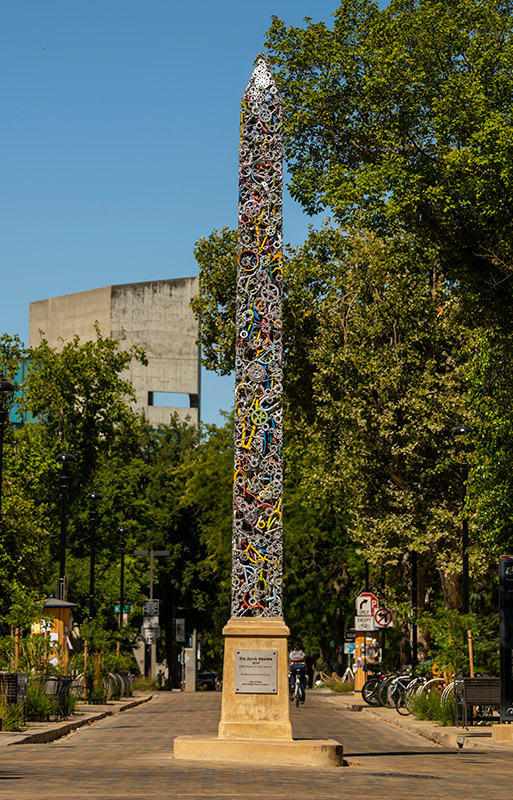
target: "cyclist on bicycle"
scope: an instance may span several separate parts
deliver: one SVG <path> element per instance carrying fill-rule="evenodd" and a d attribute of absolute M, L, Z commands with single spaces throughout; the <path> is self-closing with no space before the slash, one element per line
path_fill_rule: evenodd
<path fill-rule="evenodd" d="M 294 689 L 296 674 L 299 674 L 301 699 L 301 703 L 304 703 L 305 699 L 305 682 L 306 660 L 306 655 L 303 650 L 301 642 L 296 642 L 293 649 L 289 655 L 289 681 L 290 699 L 294 700 Z"/>

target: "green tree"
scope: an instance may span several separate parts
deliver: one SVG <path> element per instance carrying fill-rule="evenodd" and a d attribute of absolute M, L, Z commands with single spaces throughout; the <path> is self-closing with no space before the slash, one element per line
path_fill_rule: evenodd
<path fill-rule="evenodd" d="M 63 342 L 62 348 L 52 348 L 44 338 L 41 343 L 27 352 L 30 366 L 24 389 L 26 407 L 34 417 L 38 417 L 51 437 L 57 452 L 68 449 L 75 455 L 82 484 L 87 485 L 94 471 L 99 455 L 109 451 L 121 426 L 132 426 L 136 416 L 129 404 L 135 400 L 134 390 L 125 372 L 133 359 L 145 364 L 147 363 L 143 350 L 135 345 L 127 350 L 121 349 L 119 341 L 102 335 L 97 324 L 95 341 L 80 342 L 78 335 L 71 342 Z"/>
<path fill-rule="evenodd" d="M 423 554 L 421 577 L 434 592 L 439 590 L 441 578 L 446 604 L 454 608 L 460 604 L 459 575 L 461 571 L 459 510 L 461 481 L 451 431 L 464 412 L 465 398 L 462 369 L 468 358 L 468 332 L 463 325 L 453 287 L 442 274 L 436 252 L 420 246 L 413 238 L 399 237 L 386 243 L 371 235 L 349 236 L 328 224 L 320 231 L 312 230 L 305 245 L 289 252 L 284 267 L 284 325 L 285 515 L 286 553 L 292 554 L 297 538 L 299 554 L 305 559 L 310 547 L 302 537 L 298 514 L 293 525 L 287 522 L 287 507 L 300 508 L 311 531 L 312 573 L 317 570 L 322 540 L 333 556 L 323 565 L 324 589 L 330 596 L 333 610 L 344 606 L 346 594 L 353 592 L 361 565 L 354 553 L 356 545 L 379 573 L 382 568 L 404 575 L 404 581 L 389 580 L 399 591 L 396 601 L 405 597 L 409 569 L 402 556 L 411 549 Z M 217 278 L 215 298 L 210 298 L 208 276 L 201 282 L 201 314 L 215 317 L 224 293 L 225 310 L 234 306 L 234 288 L 227 269 Z M 314 609 L 318 607 L 313 588 L 305 589 L 305 579 L 293 579 L 285 562 L 284 586 L 298 585 L 288 596 L 289 608 L 306 596 Z M 208 259 L 200 261 L 202 272 L 216 271 L 215 242 L 220 236 L 224 252 L 228 232 L 212 233 L 208 248 L 198 248 L 198 253 L 209 252 Z M 209 361 L 222 369 L 230 354 L 222 350 Z M 351 581 L 339 553 L 342 549 L 351 562 Z M 226 323 L 226 343 L 233 339 L 233 328 Z M 201 336 L 208 337 L 215 328 L 207 324 Z"/>
<path fill-rule="evenodd" d="M 511 355 L 513 343 L 511 333 L 495 330 L 480 331 L 473 339 L 473 357 L 468 367 L 466 376 L 469 396 L 470 433 L 465 436 L 461 446 L 461 460 L 469 462 L 469 476 L 466 512 L 470 517 L 471 543 L 477 559 L 480 549 L 475 547 L 476 535 L 486 549 L 488 558 L 493 557 L 493 573 L 497 572 L 497 560 L 500 555 L 510 552 L 513 545 L 513 512 L 511 502 L 513 487 L 511 468 L 513 457 L 513 433 L 511 423 L 513 412 L 513 366 Z"/>
<path fill-rule="evenodd" d="M 360 226 L 386 236 L 400 231 L 412 233 L 438 250 L 446 275 L 459 281 L 466 295 L 476 294 L 479 315 L 502 315 L 511 302 L 513 176 L 511 103 L 513 95 L 513 48 L 511 3 L 500 0 L 392 0 L 382 11 L 372 0 L 344 0 L 334 15 L 333 27 L 307 19 L 304 27 L 292 27 L 275 17 L 267 37 L 269 59 L 283 98 L 285 127 L 284 146 L 293 195 L 310 214 L 329 207 L 342 227 Z"/>

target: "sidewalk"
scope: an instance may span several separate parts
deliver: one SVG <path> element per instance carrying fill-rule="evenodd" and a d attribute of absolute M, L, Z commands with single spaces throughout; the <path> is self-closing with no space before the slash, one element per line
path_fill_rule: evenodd
<path fill-rule="evenodd" d="M 60 720 L 52 722 L 27 722 L 25 730 L 18 732 L 0 731 L 0 747 L 21 744 L 45 743 L 54 741 L 85 725 L 91 724 L 97 721 L 145 703 L 152 699 L 153 695 L 151 692 L 134 692 L 132 697 L 109 702 L 103 705 L 94 705 L 79 703 L 76 712 L 66 720 Z"/>
<path fill-rule="evenodd" d="M 506 750 L 513 751 L 513 742 L 492 742 L 492 726 L 475 726 L 470 728 L 442 726 L 434 722 L 418 719 L 412 716 L 400 716 L 395 709 L 371 706 L 365 703 L 359 696 L 352 693 L 343 694 L 328 690 L 321 689 L 316 691 L 338 706 L 357 713 L 363 713 L 368 717 L 373 715 L 390 724 L 402 729 L 419 735 L 432 742 L 459 749 L 477 748 L 491 751 Z"/>

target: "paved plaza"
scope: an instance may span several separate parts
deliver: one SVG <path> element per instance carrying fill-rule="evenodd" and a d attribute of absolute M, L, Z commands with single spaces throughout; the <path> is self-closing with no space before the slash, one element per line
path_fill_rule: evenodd
<path fill-rule="evenodd" d="M 190 694 L 159 692 L 148 702 L 96 722 L 52 743 L 7 745 L 9 734 L 0 734 L 0 798 L 12 800 L 118 800 L 164 800 L 177 797 L 183 800 L 262 798 L 287 798 L 320 800 L 351 797 L 360 800 L 453 800 L 506 800 L 512 794 L 511 767 L 513 763 L 513 745 L 494 746 L 487 736 L 460 749 L 432 742 L 427 737 L 432 726 L 426 726 L 422 737 L 408 720 L 398 719 L 395 711 L 364 709 L 356 714 L 348 700 L 334 695 L 308 694 L 305 706 L 290 709 L 295 738 L 335 738 L 343 744 L 347 766 L 322 770 L 294 768 L 261 768 L 248 763 L 236 765 L 173 761 L 172 742 L 175 734 L 216 733 L 220 712 L 220 694 L 211 692 Z"/>

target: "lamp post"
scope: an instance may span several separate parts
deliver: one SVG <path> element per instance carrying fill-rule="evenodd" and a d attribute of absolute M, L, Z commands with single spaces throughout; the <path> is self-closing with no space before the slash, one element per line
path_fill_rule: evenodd
<path fill-rule="evenodd" d="M 67 521 L 68 490 L 71 478 L 63 472 L 70 465 L 74 463 L 75 459 L 73 455 L 67 452 L 63 452 L 56 456 L 56 462 L 62 466 L 62 471 L 59 478 L 59 482 L 61 495 L 60 516 L 60 559 L 59 578 L 57 588 L 57 599 L 63 600 L 67 600 L 67 583 L 65 573 Z"/>
<path fill-rule="evenodd" d="M 90 578 L 89 601 L 89 622 L 91 622 L 94 616 L 95 565 L 95 549 L 96 531 L 98 515 L 97 505 L 102 498 L 99 492 L 94 490 L 87 495 L 87 498 L 90 502 L 89 518 L 90 522 Z"/>
<path fill-rule="evenodd" d="M 3 449 L 4 427 L 9 415 L 10 409 L 12 405 L 14 396 L 14 388 L 12 384 L 4 378 L 3 374 L 0 374 L 0 519 L 1 521 L 2 507 L 2 480 Z"/>
<path fill-rule="evenodd" d="M 413 618 L 412 625 L 411 659 L 412 669 L 415 673 L 418 663 L 418 656 L 417 652 L 418 648 L 417 625 L 418 599 L 418 559 L 416 551 L 410 551 L 411 569 L 411 605 Z"/>
<path fill-rule="evenodd" d="M 123 626 L 124 598 L 124 563 L 126 543 L 125 537 L 129 534 L 129 529 L 124 526 L 119 527 L 117 532 L 120 537 L 124 537 L 120 541 L 121 558 L 120 579 L 120 602 L 119 623 L 119 627 L 122 628 Z"/>
<path fill-rule="evenodd" d="M 463 614 L 469 613 L 469 571 L 468 548 L 468 520 L 465 516 L 462 521 L 462 608 Z M 462 463 L 463 471 L 463 505 L 465 508 L 466 496 L 466 490 L 469 473 L 469 466 L 466 460 Z M 463 436 L 470 432 L 470 428 L 462 423 L 453 430 L 453 436 L 458 437 Z"/>

